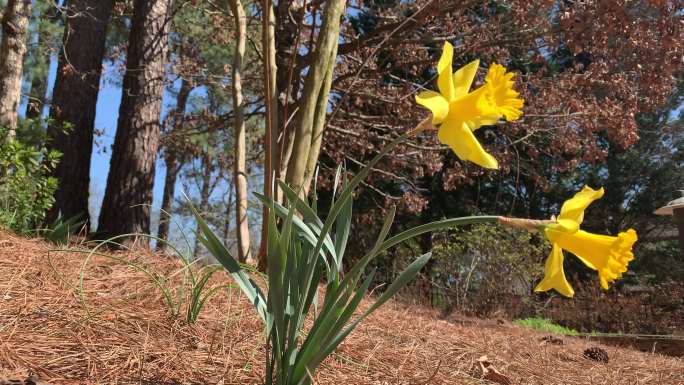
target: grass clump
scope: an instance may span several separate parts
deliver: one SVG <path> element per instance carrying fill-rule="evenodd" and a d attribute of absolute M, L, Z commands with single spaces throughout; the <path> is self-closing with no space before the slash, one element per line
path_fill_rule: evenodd
<path fill-rule="evenodd" d="M 512 321 L 514 324 L 542 331 L 556 333 L 565 335 L 576 336 L 580 334 L 574 329 L 565 327 L 554 323 L 548 319 L 536 317 L 530 317 L 532 318 L 521 319 Z"/>

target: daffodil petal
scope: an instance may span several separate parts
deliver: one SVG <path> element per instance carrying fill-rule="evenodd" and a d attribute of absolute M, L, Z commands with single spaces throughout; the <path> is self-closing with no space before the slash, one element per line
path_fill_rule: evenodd
<path fill-rule="evenodd" d="M 483 115 L 467 122 L 469 128 L 474 131 L 484 126 L 489 126 L 497 124 L 499 120 L 498 116 L 489 116 Z"/>
<path fill-rule="evenodd" d="M 416 102 L 430 110 L 432 114 L 432 123 L 435 125 L 442 123 L 448 115 L 449 109 L 449 102 L 439 93 L 432 91 L 424 91 L 416 96 Z"/>
<path fill-rule="evenodd" d="M 438 63 L 438 88 L 443 97 L 450 101 L 451 101 L 455 98 L 454 93 L 455 95 L 454 84 L 452 78 L 453 47 L 449 42 L 445 42 L 443 52 Z"/>
<path fill-rule="evenodd" d="M 593 234 L 579 229 L 579 225 L 583 220 L 585 209 L 595 200 L 603 196 L 604 189 L 594 190 L 586 186 L 563 204 L 557 223 L 545 226 L 544 234 L 554 246 L 572 253 L 588 267 L 597 271 L 602 289 L 607 289 L 611 283 L 622 277 L 623 273 L 627 271 L 628 265 L 634 258 L 632 250 L 634 245 L 638 238 L 636 233 L 632 228 L 615 236 Z"/>
<path fill-rule="evenodd" d="M 506 71 L 505 67 L 498 64 L 492 64 L 490 67 L 485 79 L 485 84 L 488 89 L 487 96 L 491 104 L 495 106 L 499 116 L 504 116 L 509 121 L 513 121 L 519 119 L 522 115 L 522 108 L 524 104 L 524 100 L 519 97 L 519 93 L 513 89 L 515 83 L 512 79 L 515 75 Z"/>
<path fill-rule="evenodd" d="M 493 104 L 488 96 L 489 86 L 481 86 L 475 90 L 459 98 L 452 102 L 450 108 L 458 113 L 460 118 L 465 121 L 469 128 L 473 131 L 483 126 L 496 124 L 501 116 L 497 106 Z"/>
<path fill-rule="evenodd" d="M 603 188 L 595 190 L 587 186 L 585 186 L 580 192 L 576 193 L 574 197 L 564 202 L 559 216 L 558 217 L 559 221 L 564 220 L 573 221 L 577 223 L 577 226 L 582 223 L 584 216 L 584 212 L 589 205 L 595 200 L 601 198 L 604 194 Z"/>
<path fill-rule="evenodd" d="M 456 119 L 447 118 L 440 127 L 438 133 L 438 137 L 441 142 L 449 146 L 456 154 L 460 159 L 470 161 L 486 168 L 494 169 L 498 169 L 498 163 L 496 159 L 484 150 L 472 132 L 465 123 Z"/>
<path fill-rule="evenodd" d="M 561 232 L 548 232 L 550 240 L 576 256 L 586 265 L 590 268 L 598 271 L 602 288 L 607 289 L 609 284 L 618 279 L 627 271 L 628 264 L 634 259 L 632 248 L 638 238 L 636 232 L 631 229 L 614 236 L 595 234 L 580 230 L 573 234 Z"/>
<path fill-rule="evenodd" d="M 574 297 L 574 291 L 568 282 L 564 274 L 563 263 L 564 258 L 562 250 L 558 245 L 554 244 L 551 253 L 547 259 L 545 264 L 544 277 L 540 283 L 534 288 L 535 292 L 542 292 L 554 289 L 559 293 L 567 297 Z"/>
<path fill-rule="evenodd" d="M 563 231 L 567 233 L 574 233 L 578 231 L 580 224 L 576 221 L 572 219 L 558 218 L 556 225 L 552 225 L 548 228 Z"/>
<path fill-rule="evenodd" d="M 475 60 L 462 67 L 453 74 L 454 89 L 455 91 L 454 98 L 458 98 L 466 95 L 470 89 L 479 67 L 480 60 Z"/>

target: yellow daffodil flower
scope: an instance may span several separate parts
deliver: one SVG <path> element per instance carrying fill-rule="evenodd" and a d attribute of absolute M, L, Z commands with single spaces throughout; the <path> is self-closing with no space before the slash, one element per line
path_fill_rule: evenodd
<path fill-rule="evenodd" d="M 586 186 L 573 197 L 565 202 L 555 223 L 542 226 L 545 235 L 553 245 L 551 254 L 546 261 L 543 279 L 534 290 L 538 292 L 554 289 L 564 296 L 570 297 L 574 296 L 574 291 L 566 279 L 563 269 L 563 249 L 571 252 L 590 268 L 598 271 L 600 283 L 603 289 L 608 289 L 609 284 L 620 278 L 627 269 L 628 263 L 634 258 L 632 248 L 637 239 L 637 233 L 632 229 L 619 233 L 617 237 L 589 233 L 579 229 L 584 217 L 584 211 L 593 201 L 602 197 L 604 193 L 604 189 L 594 190 Z"/>
<path fill-rule="evenodd" d="M 453 46 L 447 41 L 437 67 L 439 92 L 425 91 L 416 96 L 416 102 L 430 110 L 432 114 L 432 125 L 439 125 L 438 134 L 439 140 L 450 147 L 460 159 L 471 161 L 485 168 L 498 169 L 498 161 L 484 150 L 472 132 L 484 125 L 493 125 L 502 117 L 509 121 L 517 120 L 522 114 L 523 101 L 514 89 L 513 73 L 508 73 L 504 67 L 498 64 L 491 65 L 485 80 L 485 84 L 471 92 L 469 92 L 479 66 L 479 60 L 472 61 L 452 74 Z"/>

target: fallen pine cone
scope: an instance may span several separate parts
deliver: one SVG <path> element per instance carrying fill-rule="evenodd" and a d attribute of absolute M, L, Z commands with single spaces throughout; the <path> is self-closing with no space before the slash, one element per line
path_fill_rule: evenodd
<path fill-rule="evenodd" d="M 608 363 L 609 359 L 608 354 L 604 349 L 597 347 L 593 347 L 586 349 L 584 352 L 584 356 L 589 359 L 600 362 L 604 363 Z"/>

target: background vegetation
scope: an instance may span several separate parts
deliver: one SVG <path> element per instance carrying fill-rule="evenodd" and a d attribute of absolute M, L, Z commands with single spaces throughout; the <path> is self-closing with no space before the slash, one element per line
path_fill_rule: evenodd
<path fill-rule="evenodd" d="M 434 65 L 445 40 L 455 45 L 455 66 L 480 58 L 483 67 L 499 62 L 518 74 L 515 81 L 526 102 L 522 120 L 477 130 L 478 139 L 499 159 L 502 169 L 490 172 L 460 161 L 429 132 L 400 145 L 374 168 L 353 198 L 357 214 L 352 222 L 348 257 L 353 262 L 370 249 L 391 207 L 397 208 L 393 232 L 439 219 L 476 214 L 501 214 L 542 219 L 557 214 L 561 202 L 585 184 L 606 189 L 605 197 L 590 207 L 585 229 L 605 234 L 633 227 L 641 235 L 629 278 L 606 293 L 597 290 L 586 272 L 569 258 L 565 269 L 581 289 L 573 301 L 531 294 L 548 247 L 535 236 L 481 226 L 424 236 L 373 261 L 375 285 L 389 282 L 418 255 L 433 250 L 434 257 L 404 294 L 449 312 L 455 310 L 482 316 L 522 317 L 542 315 L 579 330 L 666 332 L 682 327 L 672 316 L 683 304 L 666 292 L 682 292 L 684 261 L 674 238 L 671 218 L 653 216 L 653 211 L 671 199 L 673 191 L 684 188 L 684 95 L 682 2 L 678 1 L 622 1 L 579 2 L 544 0 L 445 1 L 437 0 L 297 1 L 103 0 L 7 0 L 2 3 L 2 41 L 0 55 L 0 226 L 22 233 L 33 231 L 57 219 L 81 216 L 94 240 L 136 232 L 173 240 L 196 259 L 210 258 L 194 233 L 200 229 L 190 208 L 193 204 L 216 235 L 240 261 L 253 260 L 266 269 L 267 214 L 253 192 L 260 192 L 283 203 L 282 189 L 269 190 L 273 176 L 321 200 L 319 212 L 325 213 L 333 191 L 336 166 L 343 163 L 350 178 L 384 146 L 427 116 L 412 100 L 416 92 L 434 86 Z M 627 316 L 643 305 L 653 314 L 651 325 Z M 611 303 L 620 311 L 598 314 L 595 310 Z M 576 311 L 560 312 L 557 301 Z"/>

